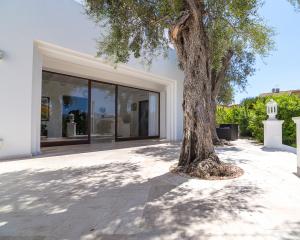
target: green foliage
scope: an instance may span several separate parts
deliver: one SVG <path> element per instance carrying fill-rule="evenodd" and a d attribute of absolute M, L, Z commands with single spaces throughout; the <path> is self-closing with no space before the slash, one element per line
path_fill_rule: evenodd
<path fill-rule="evenodd" d="M 125 0 L 121 1 L 117 0 L 86 0 L 85 3 L 86 12 L 97 22 L 106 28 L 107 32 L 99 41 L 99 50 L 98 55 L 105 55 L 113 58 L 114 62 L 127 62 L 131 54 L 135 57 L 138 58 L 142 57 L 148 61 L 149 61 L 157 54 L 165 53 L 169 46 L 169 40 L 164 30 L 169 27 L 169 22 L 177 18 L 182 8 L 182 0 L 172 0 L 174 1 L 162 0 L 151 1 L 143 0 Z"/>
<path fill-rule="evenodd" d="M 220 87 L 219 93 L 217 97 L 217 103 L 220 104 L 228 105 L 232 103 L 234 100 L 234 88 L 231 82 L 226 80 L 224 81 L 223 81 Z"/>
<path fill-rule="evenodd" d="M 232 103 L 234 100 L 234 89 L 237 89 L 241 91 L 245 90 L 247 85 L 247 81 L 248 77 L 253 75 L 255 71 L 254 65 L 255 63 L 255 55 L 251 52 L 243 51 L 238 53 L 235 53 L 231 59 L 231 62 L 229 68 L 226 72 L 225 78 L 221 85 L 217 99 L 217 103 L 227 105 Z"/>
<path fill-rule="evenodd" d="M 219 106 L 217 109 L 217 115 L 216 120 L 218 124 L 225 123 L 239 123 L 242 112 L 240 107 L 236 106 L 229 107 L 223 106 Z"/>
<path fill-rule="evenodd" d="M 278 118 L 284 120 L 283 127 L 284 131 L 283 132 L 283 139 L 284 143 L 290 145 L 295 144 L 296 134 L 296 127 L 293 121 L 292 122 L 292 117 L 300 116 L 300 101 L 299 97 L 293 96 L 289 97 L 285 95 L 285 96 L 274 98 L 274 100 L 278 102 L 279 107 L 279 111 Z"/>
<path fill-rule="evenodd" d="M 252 136 L 250 131 L 248 128 L 248 114 L 247 109 L 239 106 L 235 106 L 229 107 L 219 106 L 217 109 L 217 114 L 216 118 L 217 124 L 228 123 L 232 123 L 239 124 L 240 132 L 241 136 Z"/>
<path fill-rule="evenodd" d="M 256 102 L 252 105 L 252 110 L 250 110 L 248 114 L 249 114 L 248 123 L 248 128 L 247 128 L 253 137 L 261 142 L 263 141 L 263 125 L 262 121 L 267 119 L 266 107 L 265 103 L 265 99 L 257 98 Z"/>
<path fill-rule="evenodd" d="M 300 10 L 300 0 L 287 0 L 298 10 Z"/>
<path fill-rule="evenodd" d="M 182 15 L 191 10 L 185 0 L 85 0 L 85 6 L 87 14 L 92 17 L 95 21 L 107 27 L 108 31 L 99 41 L 99 50 L 98 54 L 112 57 L 115 62 L 127 62 L 132 54 L 136 59 L 141 57 L 145 59 L 150 63 L 153 57 L 160 54 L 166 54 L 170 44 L 170 40 L 166 32 L 174 26 Z M 265 55 L 269 51 L 272 46 L 271 35 L 272 37 L 272 30 L 266 26 L 258 15 L 257 11 L 261 5 L 261 0 L 249 0 L 245 1 L 235 0 L 206 0 L 204 3 L 205 14 L 203 14 L 203 21 L 205 24 L 212 61 L 212 66 L 216 71 L 220 68 L 222 59 L 228 50 L 230 49 L 238 54 L 242 54 L 246 50 L 255 54 Z"/>
<path fill-rule="evenodd" d="M 273 30 L 265 25 L 258 13 L 258 9 L 263 5 L 262 1 L 258 0 L 249 0 L 245 1 L 235 0 L 207 0 L 207 7 L 209 14 L 207 25 L 212 59 L 212 66 L 217 72 L 222 66 L 222 60 L 229 49 L 234 52 L 236 56 L 245 54 L 245 51 L 252 54 L 258 54 L 265 57 L 273 47 L 273 41 L 271 40 L 273 35 Z"/>
<path fill-rule="evenodd" d="M 278 104 L 278 112 L 277 119 L 284 120 L 283 127 L 283 143 L 289 145 L 295 145 L 296 141 L 296 130 L 294 122 L 292 121 L 292 117 L 300 116 L 300 97 L 293 95 L 275 95 L 271 97 L 262 97 L 245 99 L 239 106 L 225 107 L 219 106 L 217 110 L 217 124 L 226 123 L 235 123 L 240 125 L 240 132 L 242 136 L 246 136 L 253 137 L 262 143 L 263 139 L 263 125 L 262 121 L 267 119 L 266 108 L 266 104 L 271 98 L 275 100 Z"/>
<path fill-rule="evenodd" d="M 159 55 L 168 56 L 168 49 L 171 44 L 167 31 L 171 29 L 177 23 L 181 16 L 190 11 L 187 2 L 182 0 L 85 0 L 85 6 L 87 14 L 97 22 L 104 26 L 107 31 L 99 40 L 98 52 L 98 56 L 104 56 L 111 59 L 114 63 L 129 61 L 131 56 L 143 59 L 145 63 L 150 64 L 155 57 Z M 206 0 L 204 3 L 205 14 L 203 14 L 203 20 L 206 31 L 211 61 L 211 69 L 217 73 L 221 70 L 223 59 L 229 51 L 234 53 L 230 61 L 229 68 L 226 72 L 226 76 L 222 84 L 217 100 L 220 103 L 227 104 L 234 101 L 234 89 L 244 90 L 247 83 L 247 78 L 254 73 L 254 66 L 256 54 L 264 56 L 273 48 L 272 37 L 273 33 L 272 29 L 266 26 L 258 14 L 258 10 L 262 5 L 262 0 L 249 0 L 245 1 L 235 0 Z"/>

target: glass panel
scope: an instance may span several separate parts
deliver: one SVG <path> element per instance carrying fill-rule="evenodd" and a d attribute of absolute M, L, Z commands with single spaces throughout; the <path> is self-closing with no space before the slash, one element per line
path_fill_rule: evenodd
<path fill-rule="evenodd" d="M 149 136 L 159 136 L 159 95 L 160 94 L 156 93 L 149 92 Z"/>
<path fill-rule="evenodd" d="M 153 93 L 148 91 L 119 86 L 118 89 L 118 138 L 144 137 L 153 136 L 159 136 L 159 129 L 158 125 L 159 117 L 159 97 L 158 93 Z"/>
<path fill-rule="evenodd" d="M 93 142 L 106 141 L 110 141 L 114 139 L 115 135 L 115 87 L 114 85 L 92 82 L 91 87 L 92 87 L 91 92 L 91 141 Z"/>
<path fill-rule="evenodd" d="M 43 72 L 42 91 L 41 128 L 41 142 L 66 142 L 81 141 L 88 142 L 89 128 L 89 118 L 90 120 L 90 134 L 92 142 L 112 141 L 115 137 L 115 110 L 116 98 L 115 94 L 116 86 L 111 84 L 107 84 L 91 81 L 91 92 L 90 101 L 91 115 L 88 117 L 89 99 L 89 81 L 75 77 L 62 75 L 57 73 Z M 159 94 L 157 93 L 126 87 L 119 86 L 117 103 L 118 113 L 117 119 L 118 127 L 118 138 L 131 138 L 138 137 L 159 136 Z"/>
<path fill-rule="evenodd" d="M 53 73 L 43 72 L 42 89 L 42 103 L 41 126 L 41 141 L 44 142 L 69 141 L 88 140 L 88 81 L 74 77 Z"/>

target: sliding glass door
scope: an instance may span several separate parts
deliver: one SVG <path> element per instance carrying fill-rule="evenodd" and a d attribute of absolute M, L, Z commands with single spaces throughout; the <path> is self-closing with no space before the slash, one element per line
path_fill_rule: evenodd
<path fill-rule="evenodd" d="M 118 86 L 118 104 L 117 127 L 117 140 L 128 139 L 134 139 L 152 137 L 159 137 L 159 94 L 152 92 L 128 87 Z"/>
<path fill-rule="evenodd" d="M 115 139 L 115 93 L 116 87 L 115 85 L 107 84 L 96 82 L 91 82 L 91 142 L 97 142 L 110 141 Z"/>
<path fill-rule="evenodd" d="M 160 100 L 159 93 L 152 92 L 148 92 L 149 96 L 149 123 L 148 121 L 149 129 L 149 136 L 153 137 L 158 136 L 159 136 L 159 123 L 160 119 L 159 114 L 159 102 Z"/>
<path fill-rule="evenodd" d="M 88 143 L 88 122 L 89 118 L 88 111 L 88 82 L 74 77 L 53 73 L 43 72 L 42 102 L 41 115 L 41 143 L 53 143 L 57 142 L 72 143 L 76 142 L 83 143 Z"/>
<path fill-rule="evenodd" d="M 42 146 L 46 146 L 74 144 L 102 142 L 116 140 L 142 139 L 155 137 L 159 137 L 159 93 L 113 84 L 105 83 L 57 73 L 43 71 L 42 86 L 41 113 L 41 142 Z"/>

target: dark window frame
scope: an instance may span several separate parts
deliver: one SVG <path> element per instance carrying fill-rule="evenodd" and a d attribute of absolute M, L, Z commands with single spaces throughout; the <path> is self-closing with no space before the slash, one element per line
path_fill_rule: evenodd
<path fill-rule="evenodd" d="M 83 80 L 88 81 L 88 124 L 87 128 L 88 132 L 88 136 L 87 140 L 60 141 L 46 142 L 41 142 L 41 147 L 61 146 L 66 145 L 89 144 L 91 144 L 91 97 L 92 99 L 91 92 L 92 82 L 110 85 L 115 86 L 115 136 L 114 140 L 117 142 L 118 141 L 141 140 L 152 139 L 156 139 L 160 138 L 160 120 L 161 122 L 160 115 L 161 104 L 160 101 L 160 92 L 134 87 L 118 84 L 106 82 L 77 76 L 63 73 L 46 70 L 42 70 L 42 72 L 45 72 L 59 75 L 64 76 L 76 78 Z M 119 93 L 118 89 L 119 85 L 121 87 L 125 87 L 133 89 L 141 90 L 142 91 L 146 91 L 158 94 L 158 135 L 156 136 L 129 137 L 126 137 L 122 138 L 118 137 L 118 123 L 117 119 L 118 115 L 118 93 Z"/>

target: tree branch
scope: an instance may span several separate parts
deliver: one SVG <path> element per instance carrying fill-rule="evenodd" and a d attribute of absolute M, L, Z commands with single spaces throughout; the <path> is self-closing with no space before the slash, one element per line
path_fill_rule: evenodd
<path fill-rule="evenodd" d="M 189 12 L 187 11 L 185 12 L 184 12 L 182 16 L 179 19 L 175 25 L 170 29 L 170 33 L 171 41 L 173 42 L 177 41 L 178 36 L 181 32 L 183 28 L 184 27 L 182 27 L 189 18 L 191 16 Z"/>
<path fill-rule="evenodd" d="M 196 4 L 195 0 L 186 0 L 190 8 L 192 13 L 195 20 L 196 21 L 198 22 L 200 19 L 200 13 L 199 9 Z"/>
<path fill-rule="evenodd" d="M 220 71 L 216 73 L 217 72 L 213 71 L 212 76 L 212 98 L 216 98 L 219 92 L 222 81 L 224 81 L 226 72 L 228 70 L 230 63 L 232 57 L 234 53 L 231 49 L 229 49 L 224 57 L 223 56 L 222 63 L 222 67 Z"/>

